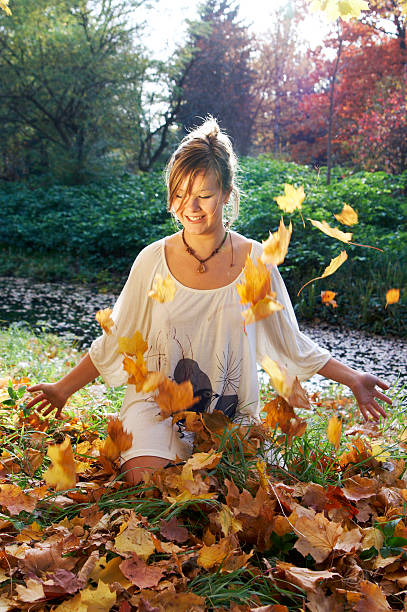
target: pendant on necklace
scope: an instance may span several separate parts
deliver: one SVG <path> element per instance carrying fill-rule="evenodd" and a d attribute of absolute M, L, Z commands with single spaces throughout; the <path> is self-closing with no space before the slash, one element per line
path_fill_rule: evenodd
<path fill-rule="evenodd" d="M 202 262 L 201 262 L 198 268 L 198 272 L 201 273 L 207 272 L 206 271 L 206 267 L 204 263 Z"/>

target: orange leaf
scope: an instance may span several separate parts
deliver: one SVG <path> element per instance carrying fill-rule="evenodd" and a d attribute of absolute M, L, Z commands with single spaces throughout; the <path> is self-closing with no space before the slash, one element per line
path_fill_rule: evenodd
<path fill-rule="evenodd" d="M 295 525 L 296 529 L 296 534 L 300 536 L 294 546 L 305 558 L 309 554 L 314 558 L 317 563 L 321 563 L 326 560 L 333 550 L 337 541 L 344 529 L 338 523 L 328 520 L 322 512 L 311 518 L 303 516 L 296 521 Z"/>
<path fill-rule="evenodd" d="M 366 580 L 362 580 L 360 584 L 360 591 L 363 596 L 353 608 L 356 612 L 385 612 L 393 610 L 388 603 L 384 594 L 379 585 L 370 582 Z"/>
<path fill-rule="evenodd" d="M 161 410 L 161 419 L 165 419 L 180 412 L 189 408 L 199 401 L 200 397 L 194 397 L 192 383 L 188 380 L 179 384 L 170 380 L 166 377 L 163 382 L 158 387 L 159 392 L 155 400 Z"/>
<path fill-rule="evenodd" d="M 352 240 L 352 233 L 345 233 L 338 229 L 330 227 L 328 223 L 325 221 L 320 222 L 316 220 L 309 219 L 308 220 L 316 227 L 321 231 L 327 235 L 331 237 L 335 238 L 343 242 L 348 243 Z"/>
<path fill-rule="evenodd" d="M 177 289 L 174 281 L 170 275 L 169 275 L 164 279 L 160 274 L 156 274 L 153 284 L 153 289 L 148 292 L 148 296 L 156 300 L 161 303 L 168 302 L 173 300 Z"/>
<path fill-rule="evenodd" d="M 104 444 L 100 451 L 100 456 L 102 456 L 109 461 L 113 462 L 120 456 L 121 452 L 125 451 L 131 448 L 133 435 L 123 430 L 123 425 L 119 417 L 110 417 L 107 427 L 108 435 L 104 442 Z"/>
<path fill-rule="evenodd" d="M 331 304 L 333 308 L 337 308 L 337 304 L 334 299 L 337 294 L 338 293 L 331 291 L 327 290 L 325 291 L 321 291 L 321 299 L 322 303 L 327 305 Z"/>
<path fill-rule="evenodd" d="M 233 536 L 229 536 L 222 539 L 216 544 L 209 546 L 204 545 L 200 551 L 198 557 L 197 562 L 199 566 L 207 570 L 214 566 L 223 562 L 233 551 L 237 546 L 235 538 Z"/>
<path fill-rule="evenodd" d="M 271 296 L 267 296 L 261 300 L 251 307 L 242 312 L 241 314 L 244 319 L 246 325 L 266 318 L 275 312 L 283 309 L 284 307 Z M 274 291 L 272 295 L 276 295 Z"/>
<path fill-rule="evenodd" d="M 98 311 L 95 316 L 96 320 L 107 334 L 111 334 L 111 328 L 114 324 L 114 322 L 112 318 L 111 317 L 112 311 L 110 308 L 106 308 L 106 309 Z"/>
<path fill-rule="evenodd" d="M 303 186 L 301 186 L 297 189 L 293 186 L 289 184 L 284 184 L 285 194 L 284 196 L 279 196 L 274 198 L 280 208 L 284 211 L 288 213 L 292 212 L 297 209 L 301 209 L 303 200 L 305 199 L 305 195 Z"/>
<path fill-rule="evenodd" d="M 11 515 L 18 514 L 23 510 L 30 513 L 34 510 L 37 502 L 36 498 L 26 494 L 22 490 L 18 485 L 12 484 L 0 484 L 0 506 L 5 506 Z"/>
<path fill-rule="evenodd" d="M 292 232 L 292 225 L 291 220 L 288 229 L 285 227 L 283 219 L 281 217 L 279 228 L 275 233 L 269 235 L 267 240 L 262 242 L 263 248 L 263 253 L 261 257 L 262 262 L 266 264 L 271 264 L 279 265 L 283 262 L 288 251 L 288 248 Z"/>
<path fill-rule="evenodd" d="M 267 268 L 260 258 L 257 259 L 257 265 L 255 265 L 251 258 L 248 254 L 244 269 L 245 282 L 236 284 L 236 288 L 242 304 L 255 304 L 270 294 L 271 288 L 270 274 Z"/>
<path fill-rule="evenodd" d="M 124 337 L 120 337 L 118 341 L 118 352 L 125 353 L 129 355 L 143 355 L 148 348 L 148 344 L 143 338 L 142 334 L 137 330 L 134 335 L 130 338 Z"/>
<path fill-rule="evenodd" d="M 389 304 L 393 304 L 398 302 L 400 297 L 400 289 L 391 289 L 386 292 L 386 303 L 385 307 L 386 309 Z"/>
<path fill-rule="evenodd" d="M 346 251 L 342 251 L 338 257 L 331 259 L 330 263 L 325 269 L 322 275 L 314 278 L 310 280 L 302 286 L 297 295 L 298 296 L 305 287 L 312 282 L 319 279 L 324 278 L 332 274 L 346 261 L 348 257 Z"/>
<path fill-rule="evenodd" d="M 344 203 L 343 209 L 340 214 L 334 214 L 335 218 L 341 223 L 345 225 L 352 226 L 358 223 L 358 213 L 348 204 Z"/>
<path fill-rule="evenodd" d="M 291 583 L 296 585 L 308 592 L 309 591 L 314 591 L 319 581 L 338 576 L 339 574 L 325 570 L 311 570 L 307 568 L 297 567 L 289 563 L 277 561 L 276 565 L 276 569 L 284 572 L 287 580 Z"/>
<path fill-rule="evenodd" d="M 340 442 L 342 427 L 342 422 L 334 414 L 330 419 L 328 425 L 327 432 L 327 436 L 330 443 L 334 445 L 338 450 Z"/>
<path fill-rule="evenodd" d="M 73 488 L 76 484 L 76 463 L 74 459 L 73 452 L 71 445 L 70 438 L 67 436 L 61 444 L 52 445 L 48 447 L 47 454 L 50 458 L 53 465 L 44 472 L 43 477 L 48 485 L 55 487 L 57 491 Z"/>

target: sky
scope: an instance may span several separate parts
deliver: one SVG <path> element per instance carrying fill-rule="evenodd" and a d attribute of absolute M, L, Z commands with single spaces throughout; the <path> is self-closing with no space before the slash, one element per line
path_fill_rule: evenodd
<path fill-rule="evenodd" d="M 175 44 L 183 40 L 186 28 L 185 19 L 194 19 L 197 15 L 197 10 L 200 0 L 156 0 L 152 5 L 151 9 L 140 9 L 149 23 L 145 33 L 147 45 L 154 50 L 156 58 L 165 59 L 174 48 Z M 271 8 L 286 5 L 288 0 L 239 0 L 240 7 L 239 14 L 240 19 L 251 26 L 251 31 L 255 33 L 262 33 L 272 26 Z M 299 37 L 303 37 L 309 41 L 312 46 L 320 45 L 324 32 L 324 21 L 318 16 L 312 16 L 305 21 L 299 33 Z"/>

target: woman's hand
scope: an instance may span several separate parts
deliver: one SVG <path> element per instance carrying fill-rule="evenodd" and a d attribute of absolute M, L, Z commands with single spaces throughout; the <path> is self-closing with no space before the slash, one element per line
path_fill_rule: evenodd
<path fill-rule="evenodd" d="M 57 409 L 56 418 L 61 418 L 61 412 L 69 396 L 61 387 L 60 383 L 41 383 L 30 387 L 26 390 L 30 392 L 40 391 L 41 392 L 26 404 L 26 408 L 31 408 L 37 405 L 36 410 L 39 411 L 43 411 L 43 416 L 46 416 L 56 408 Z"/>
<path fill-rule="evenodd" d="M 379 399 L 392 406 L 392 400 L 383 393 L 376 389 L 376 385 L 385 391 L 389 386 L 377 377 L 367 373 L 358 372 L 355 374 L 354 381 L 349 386 L 353 393 L 358 403 L 361 412 L 365 420 L 369 421 L 369 413 L 377 421 L 381 416 L 386 417 L 386 413 L 376 400 Z"/>

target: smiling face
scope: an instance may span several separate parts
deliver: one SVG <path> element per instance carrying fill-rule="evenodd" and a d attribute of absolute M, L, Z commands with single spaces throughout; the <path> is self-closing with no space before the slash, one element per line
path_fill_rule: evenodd
<path fill-rule="evenodd" d="M 205 234 L 218 231 L 223 225 L 222 217 L 223 207 L 228 198 L 228 194 L 223 193 L 216 176 L 215 172 L 210 170 L 205 173 L 204 171 L 197 173 L 189 186 L 189 176 L 187 176 L 181 181 L 179 189 L 175 193 L 171 208 L 188 233 L 193 234 Z"/>

